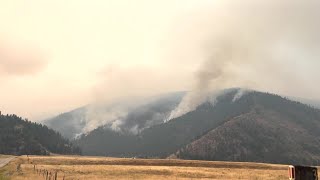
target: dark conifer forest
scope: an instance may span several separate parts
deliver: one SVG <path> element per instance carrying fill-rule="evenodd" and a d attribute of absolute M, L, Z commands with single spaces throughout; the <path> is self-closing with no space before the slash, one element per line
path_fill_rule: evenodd
<path fill-rule="evenodd" d="M 64 138 L 57 132 L 51 129 L 44 125 L 37 123 L 29 121 L 18 116 L 13 114 L 9 115 L 2 115 L 0 112 L 0 154 L 26 155 L 49 155 L 50 153 L 63 154 L 82 154 L 79 148 L 75 146 L 68 140 Z"/>

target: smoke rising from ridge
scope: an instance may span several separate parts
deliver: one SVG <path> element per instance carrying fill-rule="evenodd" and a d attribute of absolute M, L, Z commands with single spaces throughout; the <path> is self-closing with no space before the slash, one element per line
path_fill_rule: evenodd
<path fill-rule="evenodd" d="M 233 87 L 242 87 L 248 89 L 278 92 L 297 92 L 294 87 L 304 83 L 306 79 L 298 79 L 303 76 L 299 71 L 299 65 L 319 57 L 317 50 L 319 46 L 319 39 L 317 33 L 319 29 L 318 18 L 319 3 L 315 1 L 281 0 L 277 1 L 247 0 L 242 1 L 229 0 L 217 2 L 215 7 L 210 7 L 206 13 L 195 12 L 194 17 L 186 22 L 192 26 L 191 33 L 187 30 L 182 43 L 188 42 L 193 43 L 192 39 L 202 37 L 195 46 L 203 46 L 202 52 L 195 53 L 193 61 L 201 61 L 200 67 L 194 74 L 194 85 L 191 90 L 171 113 L 168 119 L 172 119 L 194 110 L 212 95 L 218 95 L 221 89 Z M 101 73 L 103 77 L 102 83 L 98 85 L 95 99 L 97 104 L 91 106 L 87 113 L 87 124 L 84 131 L 88 132 L 99 126 L 110 124 L 113 130 L 118 131 L 125 124 L 128 112 L 135 108 L 126 105 L 106 111 L 102 101 L 114 101 L 114 97 L 133 96 L 147 96 L 159 93 L 165 90 L 177 89 L 181 84 L 172 89 L 178 80 L 172 81 L 173 76 L 166 71 L 159 73 L 159 69 L 135 67 L 131 68 L 112 67 Z M 171 69 L 175 69 L 175 77 L 181 72 L 182 60 L 177 59 L 171 65 Z M 247 91 L 242 89 L 234 96 L 234 101 L 240 98 Z M 188 51 L 182 51 L 187 57 L 194 52 Z M 132 130 L 137 132 L 137 126 L 133 126 Z M 180 29 L 188 29 L 181 25 Z"/>
<path fill-rule="evenodd" d="M 269 87 L 268 81 L 274 81 L 274 83 L 288 85 L 290 82 L 290 87 L 304 82 L 298 79 L 294 79 L 295 73 L 300 74 L 297 69 L 292 65 L 302 63 L 298 61 L 309 61 L 320 57 L 316 49 L 320 47 L 319 35 L 320 25 L 318 20 L 320 16 L 320 2 L 311 0 L 302 1 L 296 0 L 273 0 L 269 1 L 255 0 L 248 0 L 242 1 L 228 0 L 218 4 L 214 11 L 210 13 L 211 23 L 204 24 L 210 29 L 210 38 L 207 49 L 204 53 L 209 55 L 205 59 L 203 64 L 195 74 L 195 83 L 191 92 L 186 96 L 175 110 L 171 114 L 169 119 L 175 118 L 193 110 L 207 99 L 208 92 L 216 91 L 223 88 L 234 87 L 243 87 L 255 89 L 263 89 Z"/>
<path fill-rule="evenodd" d="M 0 79 L 2 83 L 0 99 L 1 111 L 9 113 L 16 113 L 33 121 L 37 121 L 96 101 L 96 99 L 109 101 L 130 96 L 146 96 L 175 91 L 201 91 L 188 96 L 194 107 L 203 98 L 203 94 L 212 89 L 228 87 L 245 87 L 290 96 L 295 96 L 319 100 L 320 85 L 316 84 L 320 65 L 319 52 L 319 1 L 298 0 L 250 0 L 147 0 L 133 2 L 129 0 L 91 1 L 84 0 L 70 1 L 57 0 L 47 3 L 42 0 L 32 0 L 25 7 L 16 1 L 0 1 L 0 22 L 0 46 L 6 48 L 0 52 Z M 103 72 L 98 78 L 97 74 L 107 66 L 114 66 L 110 72 Z M 225 63 L 210 61 L 219 56 L 226 57 Z M 217 78 L 211 73 L 212 69 L 220 70 L 221 74 Z M 201 88 L 201 82 L 207 84 L 205 79 L 209 80 L 207 87 Z M 232 55 L 220 53 L 233 51 Z M 193 73 L 198 69 L 198 73 Z"/>
<path fill-rule="evenodd" d="M 163 123 L 165 119 L 167 119 L 170 114 L 171 110 L 174 109 L 181 100 L 185 92 L 177 92 L 175 93 L 165 94 L 163 95 L 145 98 L 130 99 L 128 100 L 111 104 L 93 104 L 86 107 L 85 118 L 85 125 L 82 130 L 83 133 L 87 133 L 91 131 L 100 126 L 103 126 L 119 132 L 124 132 L 128 133 L 137 134 L 142 130 L 146 128 L 150 127 L 154 125 Z"/>

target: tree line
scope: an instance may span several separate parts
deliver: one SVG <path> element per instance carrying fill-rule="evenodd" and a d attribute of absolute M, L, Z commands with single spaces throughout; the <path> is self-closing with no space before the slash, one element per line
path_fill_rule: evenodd
<path fill-rule="evenodd" d="M 13 114 L 2 115 L 0 111 L 0 154 L 6 154 L 21 155 L 25 154 L 44 155 L 49 155 L 50 153 L 65 154 L 81 154 L 80 148 L 74 145 L 68 140 L 62 137 L 60 133 L 48 128 L 48 127 L 39 123 L 33 122 Z"/>

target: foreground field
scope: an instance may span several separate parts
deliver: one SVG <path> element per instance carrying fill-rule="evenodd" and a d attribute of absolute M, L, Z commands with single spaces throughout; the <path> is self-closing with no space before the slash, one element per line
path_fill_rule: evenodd
<path fill-rule="evenodd" d="M 54 176 L 57 175 L 57 179 L 158 179 L 213 179 L 283 179 L 287 179 L 287 165 L 279 165 L 255 163 L 212 162 L 204 161 L 173 160 L 143 159 L 108 158 L 98 157 L 64 156 L 22 156 L 14 159 L 6 166 L 0 169 L 0 179 L 45 179 L 48 171 L 48 178 L 54 179 Z"/>

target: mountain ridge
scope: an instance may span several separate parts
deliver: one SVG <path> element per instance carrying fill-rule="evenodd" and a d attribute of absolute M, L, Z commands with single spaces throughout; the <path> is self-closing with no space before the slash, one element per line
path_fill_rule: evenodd
<path fill-rule="evenodd" d="M 72 144 L 69 140 L 65 139 L 57 132 L 41 124 L 31 122 L 18 116 L 13 114 L 9 115 L 0 115 L 0 154 L 6 154 L 21 155 L 25 154 L 44 155 L 49 155 L 50 153 L 65 154 L 81 154 L 81 150 L 77 147 Z"/>
<path fill-rule="evenodd" d="M 211 160 L 246 161 L 263 162 L 282 163 L 319 164 L 320 160 L 320 141 L 318 128 L 320 128 L 320 110 L 283 98 L 282 101 L 290 101 L 295 107 L 304 108 L 308 110 L 306 114 L 317 114 L 317 121 L 310 121 L 306 124 L 301 124 L 302 121 L 293 120 L 292 115 L 288 114 L 283 114 L 283 109 L 272 110 L 261 106 L 254 106 L 250 112 L 234 117 L 215 129 L 208 132 L 196 140 L 177 151 L 174 155 L 179 158 L 188 159 Z M 299 113 L 293 113 L 296 118 L 300 118 Z M 262 116 L 267 113 L 269 116 Z M 234 124 L 239 121 L 237 125 Z M 236 149 L 233 147 L 239 147 Z M 313 125 L 308 125 L 310 123 Z M 278 149 L 274 147 L 279 147 Z"/>
<path fill-rule="evenodd" d="M 320 110 L 312 107 L 274 94 L 252 91 L 233 101 L 238 90 L 231 90 L 216 98 L 215 104 L 207 102 L 199 106 L 196 110 L 162 124 L 159 124 L 146 129 L 136 135 L 131 136 L 127 134 L 119 132 L 114 132 L 110 129 L 101 127 L 82 137 L 77 141 L 78 145 L 83 148 L 83 152 L 88 155 L 102 155 L 122 157 L 126 156 L 153 157 L 164 158 L 175 154 L 178 158 L 189 159 L 236 161 L 245 161 L 283 163 L 309 163 L 314 164 L 319 161 L 320 151 L 316 149 L 320 146 L 319 133 L 320 123 Z M 230 132 L 226 130 L 230 127 L 239 130 L 238 136 L 233 136 L 229 141 L 235 141 L 243 144 L 238 148 L 244 150 L 239 152 L 236 149 L 226 150 L 232 146 L 223 146 L 223 137 L 227 138 L 236 132 Z M 223 149 L 218 151 L 210 150 L 208 154 L 212 153 L 217 155 L 212 158 L 209 155 L 201 156 L 201 152 L 205 147 L 209 147 L 214 139 L 220 139 L 220 141 L 213 147 Z M 221 129 L 229 133 L 213 138 L 204 138 L 212 132 Z M 202 150 L 191 148 L 193 143 L 199 142 L 202 138 L 203 143 L 198 143 L 198 147 L 202 147 Z M 226 151 L 233 155 L 232 156 L 222 155 Z M 242 123 L 232 124 L 233 119 Z M 278 139 L 279 143 L 271 143 L 270 141 L 277 141 Z M 266 158 L 257 157 L 260 152 L 261 156 Z M 285 143 L 285 139 L 292 143 Z M 272 148 L 265 148 L 268 144 Z M 251 127 L 249 130 L 242 127 Z M 183 148 L 185 153 L 180 153 Z M 265 143 L 260 145 L 259 141 Z M 299 131 L 295 131 L 297 126 Z M 299 154 L 294 157 L 294 153 Z M 275 155 L 280 153 L 279 157 Z M 188 149 L 184 147 L 191 147 Z"/>
<path fill-rule="evenodd" d="M 111 128 L 117 128 L 133 133 L 138 133 L 140 130 L 163 122 L 163 120 L 171 111 L 179 103 L 186 92 L 182 91 L 177 92 L 169 93 L 148 98 L 145 100 L 138 100 L 143 102 L 136 103 L 132 100 L 126 100 L 119 102 L 103 105 L 89 105 L 75 109 L 69 112 L 63 113 L 55 117 L 44 120 L 42 123 L 59 132 L 65 137 L 69 139 L 73 139 L 79 135 L 85 133 L 84 130 L 90 121 L 98 117 L 98 121 L 107 121 L 99 126 L 107 126 Z M 117 117 L 121 121 L 117 125 Z M 93 118 L 89 116 L 93 114 Z M 96 124 L 96 128 L 100 127 Z M 114 112 L 119 112 L 118 114 Z"/>
<path fill-rule="evenodd" d="M 144 129 L 163 122 L 168 121 L 166 117 L 173 111 L 180 102 L 187 92 L 185 91 L 179 91 L 177 92 L 169 93 L 153 97 L 153 101 L 148 100 L 145 102 L 141 101 L 139 105 L 134 106 L 129 109 L 122 108 L 121 112 L 122 111 L 127 113 L 121 117 L 117 117 L 122 120 L 112 123 L 115 120 L 111 120 L 111 124 L 108 125 L 107 126 L 121 130 L 125 130 L 129 133 L 137 134 Z M 89 130 L 84 131 L 85 127 L 90 123 L 91 119 L 96 117 L 90 117 L 89 113 L 90 109 L 95 109 L 96 107 L 91 107 L 91 105 L 87 105 L 59 115 L 42 121 L 42 123 L 55 130 L 61 133 L 65 137 L 72 140 L 82 134 L 86 134 L 93 130 Z M 90 114 L 98 114 L 98 117 L 101 116 L 97 121 L 106 121 L 104 113 L 109 113 L 112 115 L 112 111 L 118 111 L 119 109 L 112 107 L 120 107 L 121 110 L 121 104 L 126 104 L 126 100 L 122 102 L 116 103 L 103 107 L 98 107 L 99 111 L 95 112 L 95 110 Z M 280 96 L 296 102 L 300 102 L 314 108 L 320 109 L 317 105 L 317 101 L 312 101 L 308 99 Z M 238 88 L 230 88 L 222 91 L 222 92 L 229 91 L 233 91 L 238 90 L 238 94 L 234 95 L 233 101 L 242 96 L 242 93 L 239 94 L 240 90 L 245 93 L 255 90 L 249 90 Z M 101 125 L 93 125 L 97 128 L 100 126 L 104 126 L 103 122 Z M 155 120 L 148 121 L 147 119 L 152 119 L 152 116 Z M 123 127 L 118 128 L 118 124 Z M 171 101 L 171 105 L 167 103 Z M 160 109 L 156 109 L 158 105 Z M 165 106 L 169 106 L 163 110 Z M 142 122 L 141 119 L 145 119 Z M 106 124 L 108 124 L 108 119 Z"/>

